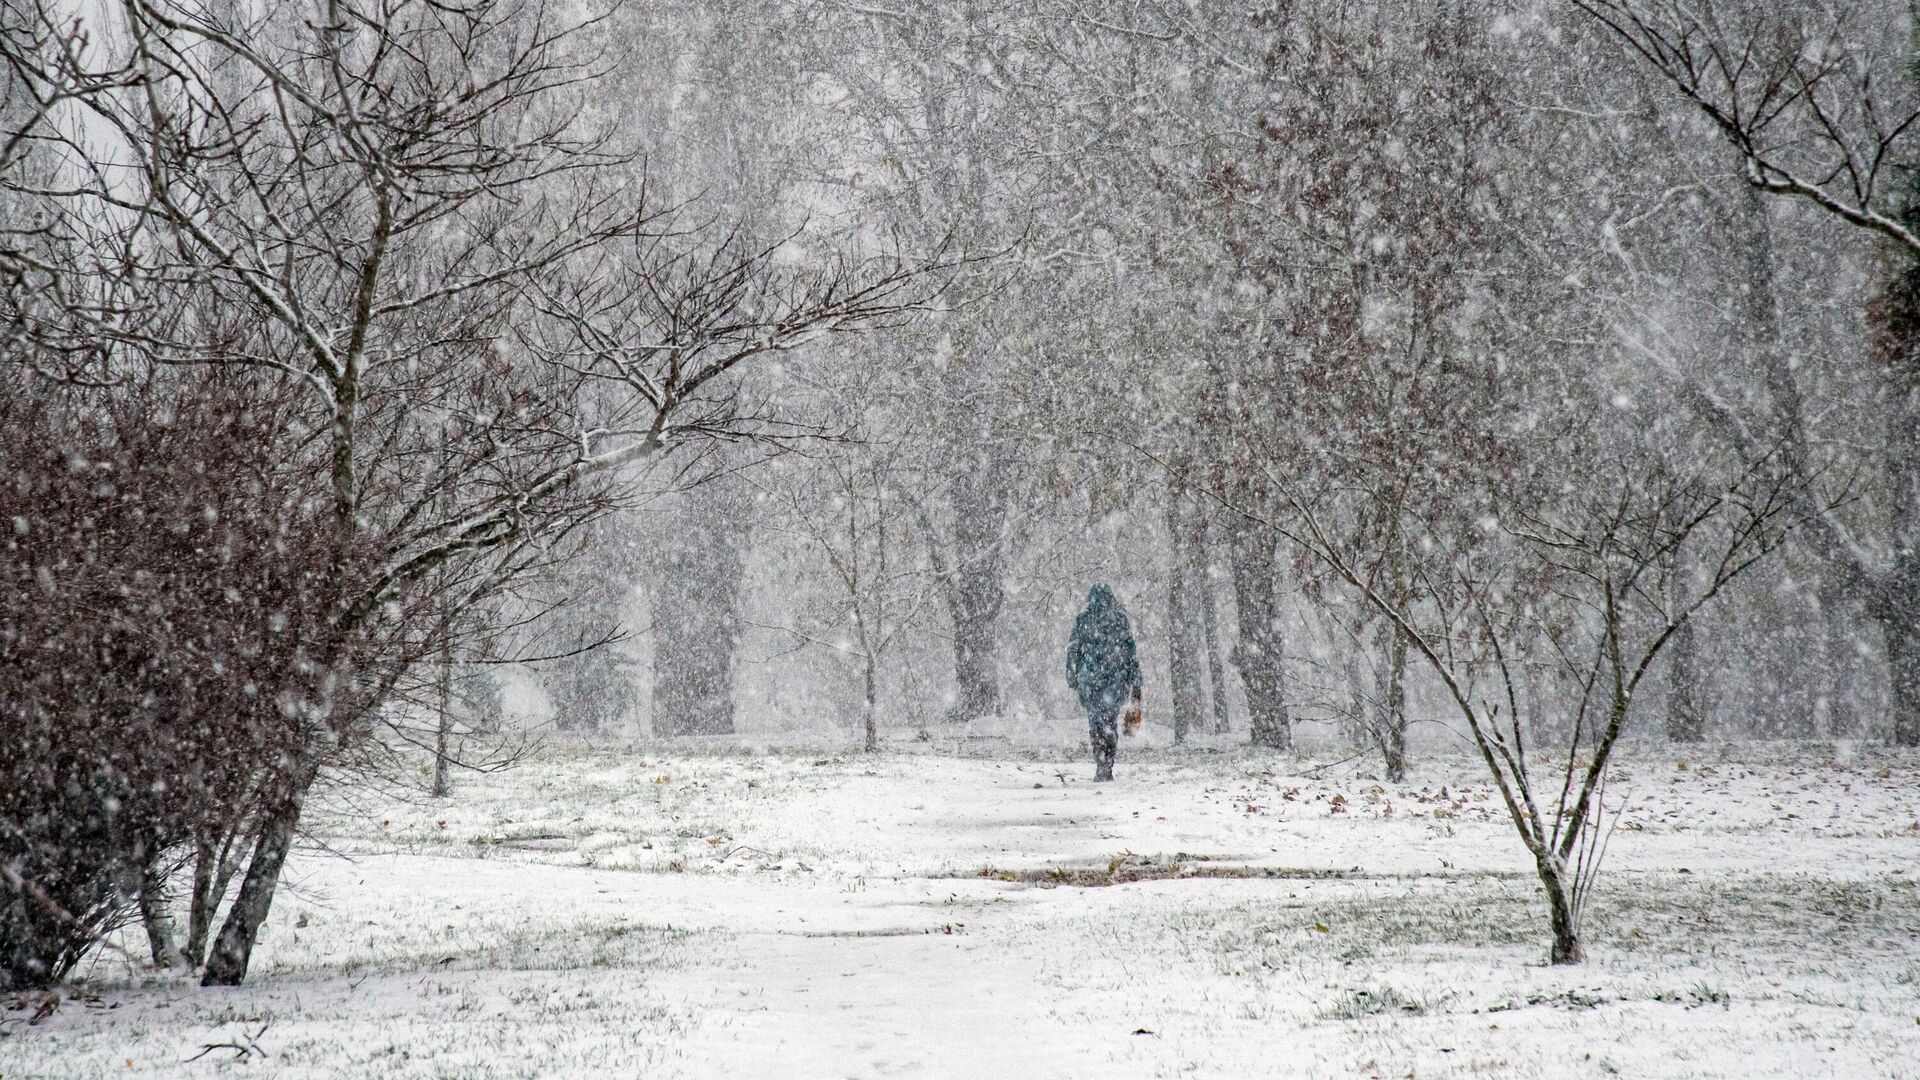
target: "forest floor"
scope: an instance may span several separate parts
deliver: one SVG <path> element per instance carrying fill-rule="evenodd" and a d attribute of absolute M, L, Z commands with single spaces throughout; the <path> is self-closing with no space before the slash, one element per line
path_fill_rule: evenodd
<path fill-rule="evenodd" d="M 313 846 L 295 858 L 244 988 L 212 990 L 131 967 L 110 953 L 80 971 L 52 1016 L 29 1025 L 30 1008 L 0 1009 L 0 1076 L 723 1077 L 1920 1077 L 1920 756 L 1729 746 L 1683 762 L 1670 751 L 1628 754 L 1610 787 L 1620 815 L 1588 922 L 1589 962 L 1548 968 L 1545 906 L 1495 797 L 1467 757 L 1422 760 L 1407 784 L 1376 783 L 1359 763 L 1315 771 L 1312 759 L 1226 749 L 1124 754 L 1117 783 L 1093 785 L 1088 762 L 1008 750 L 998 759 L 900 749 L 884 753 L 645 747 L 546 749 L 511 771 L 462 778 L 452 798 L 336 792 L 310 816 Z"/>

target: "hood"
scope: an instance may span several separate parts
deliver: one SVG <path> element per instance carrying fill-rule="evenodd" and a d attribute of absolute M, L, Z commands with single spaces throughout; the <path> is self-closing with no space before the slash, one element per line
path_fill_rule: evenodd
<path fill-rule="evenodd" d="M 1101 583 L 1090 587 L 1086 603 L 1086 611 L 1093 613 L 1098 613 L 1110 610 L 1118 605 L 1114 594 L 1107 584 Z"/>

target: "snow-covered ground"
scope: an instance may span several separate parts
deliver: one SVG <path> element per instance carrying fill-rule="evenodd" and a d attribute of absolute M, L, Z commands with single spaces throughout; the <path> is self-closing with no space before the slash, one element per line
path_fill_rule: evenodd
<path fill-rule="evenodd" d="M 1423 760 L 1408 784 L 1391 786 L 1310 761 L 1230 750 L 1135 754 L 1111 786 L 1088 783 L 1089 765 L 1008 750 L 1005 757 L 646 747 L 548 750 L 514 771 L 464 779 L 451 800 L 338 795 L 309 822 L 323 847 L 297 858 L 244 988 L 214 991 L 130 969 L 111 953 L 81 972 L 54 1015 L 30 1026 L 26 1007 L 0 1011 L 0 1078 L 231 1074 L 331 1077 L 1315 1077 L 1920 1077 L 1920 757 L 1830 754 L 1797 765 L 1780 749 L 1730 747 L 1693 762 L 1650 751 L 1624 760 L 1611 790 L 1624 801 L 1582 967 L 1547 968 L 1544 908 L 1512 833 L 1471 759 Z"/>

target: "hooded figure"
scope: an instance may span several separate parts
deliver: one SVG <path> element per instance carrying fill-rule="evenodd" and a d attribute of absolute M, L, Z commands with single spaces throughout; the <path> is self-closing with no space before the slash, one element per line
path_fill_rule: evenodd
<path fill-rule="evenodd" d="M 1098 583 L 1089 590 L 1086 606 L 1076 619 L 1066 658 L 1067 681 L 1088 713 L 1089 732 L 1096 763 L 1095 781 L 1111 780 L 1118 739 L 1118 717 L 1125 702 L 1140 697 L 1141 674 L 1129 621 L 1108 585 Z"/>

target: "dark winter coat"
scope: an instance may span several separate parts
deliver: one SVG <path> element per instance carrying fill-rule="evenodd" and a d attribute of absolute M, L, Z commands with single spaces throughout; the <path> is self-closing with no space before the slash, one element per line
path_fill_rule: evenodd
<path fill-rule="evenodd" d="M 1086 607 L 1076 619 L 1066 658 L 1067 680 L 1085 709 L 1113 714 L 1139 685 L 1141 678 L 1135 643 L 1127 617 L 1108 586 L 1094 585 L 1089 593 Z"/>

